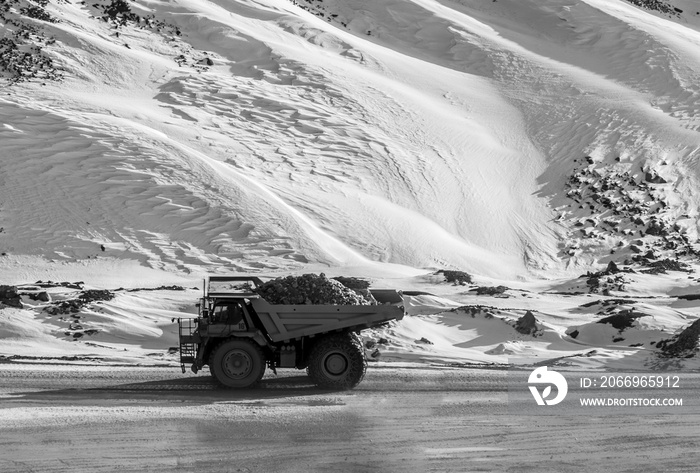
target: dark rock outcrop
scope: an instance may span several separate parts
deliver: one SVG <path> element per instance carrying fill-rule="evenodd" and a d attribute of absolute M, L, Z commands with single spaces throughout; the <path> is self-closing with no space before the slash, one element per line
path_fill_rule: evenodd
<path fill-rule="evenodd" d="M 531 311 L 527 311 L 526 314 L 519 318 L 515 325 L 515 330 L 522 334 L 529 335 L 533 335 L 538 331 L 537 324 L 537 320 L 534 315 Z"/>
<path fill-rule="evenodd" d="M 608 324 L 619 330 L 621 332 L 628 328 L 632 327 L 634 321 L 638 318 L 649 315 L 640 312 L 636 312 L 630 309 L 624 309 L 613 315 L 601 319 L 596 323 Z"/>
<path fill-rule="evenodd" d="M 698 341 L 700 337 L 700 319 L 694 322 L 683 330 L 679 335 L 669 340 L 659 342 L 656 347 L 661 349 L 661 355 L 665 357 L 684 358 L 694 357 L 698 347 Z"/>
<path fill-rule="evenodd" d="M 1 303 L 7 306 L 18 308 L 23 308 L 22 304 L 20 295 L 19 295 L 15 286 L 0 285 L 0 303 Z"/>
<path fill-rule="evenodd" d="M 434 274 L 443 274 L 447 282 L 451 282 L 457 285 L 461 285 L 472 284 L 473 280 L 471 275 L 465 272 L 456 270 L 439 270 Z"/>
<path fill-rule="evenodd" d="M 650 183 L 657 184 L 664 184 L 668 182 L 663 178 L 657 174 L 655 173 L 650 172 L 646 172 L 645 175 L 645 181 Z"/>

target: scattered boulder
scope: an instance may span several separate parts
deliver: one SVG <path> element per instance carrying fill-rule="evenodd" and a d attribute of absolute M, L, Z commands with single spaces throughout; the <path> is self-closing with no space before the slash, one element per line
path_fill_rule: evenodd
<path fill-rule="evenodd" d="M 443 274 L 447 282 L 451 282 L 457 285 L 463 285 L 472 284 L 473 282 L 472 276 L 466 272 L 454 270 L 439 270 L 434 274 Z"/>
<path fill-rule="evenodd" d="M 596 272 L 595 273 L 589 272 L 584 276 L 586 279 L 586 283 L 589 288 L 589 292 L 596 293 L 601 292 L 604 294 L 608 295 L 611 290 L 620 291 L 625 291 L 625 286 L 629 281 L 625 278 L 623 274 L 611 274 L 606 271 Z"/>
<path fill-rule="evenodd" d="M 496 307 L 480 305 L 466 305 L 455 308 L 449 310 L 449 312 L 462 312 L 468 314 L 474 319 L 477 315 L 483 314 L 484 318 L 493 318 L 494 314 L 498 312 L 498 310 Z"/>
<path fill-rule="evenodd" d="M 43 288 L 64 287 L 73 289 L 82 290 L 83 288 L 84 282 L 81 281 L 77 282 L 59 282 L 47 281 L 45 282 L 40 280 L 35 283 L 36 286 Z"/>
<path fill-rule="evenodd" d="M 631 309 L 624 309 L 613 315 L 598 320 L 597 323 L 611 325 L 621 332 L 628 328 L 632 327 L 634 321 L 638 318 L 649 315 L 640 312 L 636 312 Z"/>
<path fill-rule="evenodd" d="M 650 183 L 657 184 L 664 184 L 668 182 L 663 178 L 654 172 L 646 172 L 645 175 L 645 181 Z"/>
<path fill-rule="evenodd" d="M 662 222 L 655 221 L 651 221 L 649 225 L 644 232 L 648 235 L 657 236 L 663 236 L 668 234 L 668 233 L 664 226 Z"/>
<path fill-rule="evenodd" d="M 617 265 L 614 261 L 610 261 L 607 266 L 605 271 L 603 272 L 606 274 L 615 274 L 620 272 L 620 270 Z"/>
<path fill-rule="evenodd" d="M 51 298 L 47 291 L 42 291 L 40 292 L 22 292 L 21 294 L 28 297 L 32 300 L 35 301 L 46 302 L 50 302 Z"/>
<path fill-rule="evenodd" d="M 61 301 L 44 309 L 45 311 L 51 315 L 56 315 L 75 314 L 79 312 L 84 304 L 84 303 L 77 299 Z"/>
<path fill-rule="evenodd" d="M 572 201 L 568 205 L 571 209 L 578 208 L 583 210 L 561 213 L 558 220 L 568 224 L 571 238 L 560 249 L 562 256 L 569 257 L 583 256 L 574 246 L 583 238 L 587 239 L 593 259 L 604 251 L 608 253 L 627 252 L 641 256 L 652 246 L 658 250 L 659 257 L 667 257 L 673 251 L 676 257 L 691 255 L 698 256 L 699 252 L 692 247 L 693 242 L 687 241 L 688 236 L 679 225 L 669 223 L 677 220 L 675 197 L 676 189 L 661 193 L 655 185 L 673 181 L 659 175 L 658 171 L 646 165 L 638 176 L 632 168 L 609 163 L 604 159 L 587 157 L 575 160 L 574 168 L 564 184 L 564 194 Z M 610 249 L 611 238 L 615 240 L 619 248 Z M 643 237 L 635 241 L 628 239 L 624 241 L 625 237 Z M 660 237 L 664 242 L 657 242 Z"/>
<path fill-rule="evenodd" d="M 44 7 L 48 5 L 48 0 L 43 0 L 36 2 L 25 0 L 0 1 L 0 21 L 3 25 L 3 33 L 0 38 L 0 79 L 2 83 L 11 85 L 17 83 L 36 79 L 44 82 L 50 80 L 60 81 L 63 77 L 60 67 L 54 63 L 52 57 L 46 53 L 44 48 L 54 43 L 55 39 L 49 36 L 48 32 L 40 23 L 32 20 L 39 20 L 46 23 L 58 23 L 58 19 L 50 14 Z"/>
<path fill-rule="evenodd" d="M 168 290 L 175 291 L 183 291 L 186 289 L 182 286 L 178 285 L 163 285 L 158 287 L 152 288 L 136 288 L 128 289 L 127 292 L 150 291 Z M 116 290 L 124 290 L 122 287 Z M 198 289 L 197 287 L 192 289 Z"/>
<path fill-rule="evenodd" d="M 23 307 L 20 295 L 19 295 L 15 286 L 4 285 L 0 285 L 0 303 L 10 307 L 21 308 Z"/>
<path fill-rule="evenodd" d="M 495 287 L 479 287 L 475 289 L 476 293 L 479 295 L 490 295 L 495 296 L 504 294 L 509 288 L 505 286 L 500 285 Z"/>
<path fill-rule="evenodd" d="M 79 299 L 85 303 L 89 303 L 95 301 L 108 301 L 114 298 L 114 294 L 108 290 L 85 290 L 79 295 Z"/>
<path fill-rule="evenodd" d="M 646 274 L 664 274 L 668 271 L 693 272 L 690 266 L 680 261 L 667 258 L 652 262 L 647 260 L 641 262 L 650 269 L 640 271 Z"/>

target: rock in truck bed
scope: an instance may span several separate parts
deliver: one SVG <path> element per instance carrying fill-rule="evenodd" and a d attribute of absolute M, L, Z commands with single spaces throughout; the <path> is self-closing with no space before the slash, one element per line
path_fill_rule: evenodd
<path fill-rule="evenodd" d="M 337 280 L 328 278 L 322 273 L 318 275 L 312 274 L 305 274 L 301 276 L 290 276 L 273 279 L 255 288 L 255 292 L 272 305 L 298 305 L 302 304 L 325 305 L 372 305 L 376 303 L 368 292 L 369 298 L 354 291 Z"/>

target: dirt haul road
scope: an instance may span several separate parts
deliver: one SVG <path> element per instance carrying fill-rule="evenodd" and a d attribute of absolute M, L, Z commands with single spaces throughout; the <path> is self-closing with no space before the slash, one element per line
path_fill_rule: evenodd
<path fill-rule="evenodd" d="M 233 391 L 216 388 L 207 375 L 181 375 L 171 368 L 7 363 L 0 365 L 0 471 L 5 472 L 272 472 L 277 471 L 294 472 L 547 471 L 696 471 L 700 460 L 700 418 L 697 414 L 609 415 L 598 409 L 595 415 L 544 416 L 516 415 L 508 409 L 507 371 L 499 370 L 372 366 L 362 384 L 352 391 L 326 393 L 315 388 L 301 372 L 281 369 L 279 377 L 268 373 L 259 388 Z M 699 374 L 684 374 L 685 387 L 677 394 L 690 401 L 698 396 Z"/>

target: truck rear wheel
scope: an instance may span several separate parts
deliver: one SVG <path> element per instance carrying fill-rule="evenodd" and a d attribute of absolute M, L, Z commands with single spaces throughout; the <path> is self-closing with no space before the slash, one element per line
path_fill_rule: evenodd
<path fill-rule="evenodd" d="M 320 340 L 311 351 L 307 371 L 313 382 L 321 388 L 332 389 L 352 389 L 362 381 L 366 370 L 366 363 L 363 350 L 348 334 L 328 336 Z"/>
<path fill-rule="evenodd" d="M 260 347 L 250 340 L 238 339 L 230 339 L 220 343 L 213 351 L 210 356 L 209 365 L 212 375 L 221 385 L 231 388 L 242 388 L 250 386 L 258 382 L 263 376 L 265 369 L 265 360 L 264 355 Z"/>

